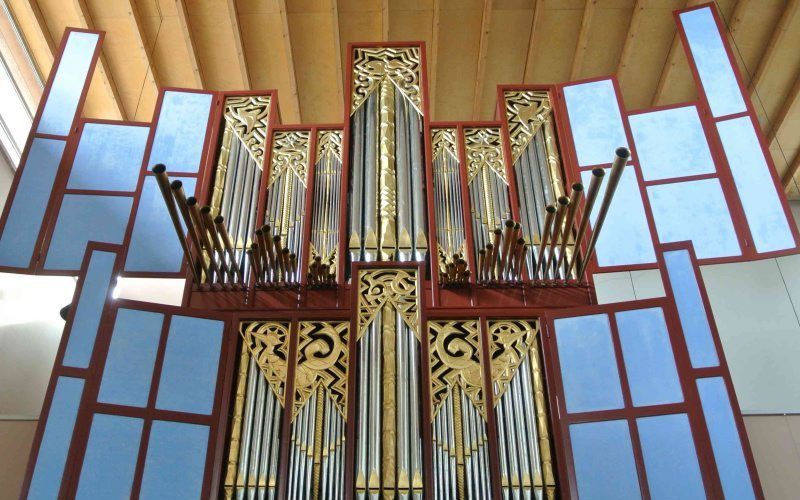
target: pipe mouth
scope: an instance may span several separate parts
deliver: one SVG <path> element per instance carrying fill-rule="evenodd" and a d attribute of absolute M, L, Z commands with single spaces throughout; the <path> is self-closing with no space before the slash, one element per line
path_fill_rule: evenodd
<path fill-rule="evenodd" d="M 514 230 L 518 230 L 520 228 L 520 224 L 518 223 L 514 223 L 513 228 Z"/>
<path fill-rule="evenodd" d="M 556 207 L 553 205 L 547 205 L 546 207 L 546 211 L 550 213 L 552 213 L 556 212 Z"/>
<path fill-rule="evenodd" d="M 605 174 L 605 169 L 598 167 L 593 169 L 592 170 L 592 174 L 596 177 L 603 177 Z"/>
<path fill-rule="evenodd" d="M 273 241 L 277 243 L 279 243 L 281 239 L 282 238 L 278 235 L 277 235 L 273 237 Z"/>
<path fill-rule="evenodd" d="M 261 231 L 265 233 L 270 231 L 271 229 L 271 227 L 267 224 L 264 225 L 260 227 Z"/>
<path fill-rule="evenodd" d="M 562 196 L 558 198 L 558 203 L 561 205 L 568 205 L 569 203 L 569 198 L 565 196 Z"/>
<path fill-rule="evenodd" d="M 513 228 L 515 223 L 514 221 L 509 219 L 505 221 L 505 226 L 509 228 Z"/>
<path fill-rule="evenodd" d="M 525 244 L 525 240 L 524 238 L 520 238 L 517 240 L 517 244 L 520 245 L 521 245 Z"/>
<path fill-rule="evenodd" d="M 181 189 L 183 184 L 182 181 L 178 180 L 173 180 L 170 185 L 171 189 L 176 190 Z"/>
<path fill-rule="evenodd" d="M 493 234 L 497 235 L 501 235 L 502 233 L 503 232 L 499 229 L 495 229 L 493 232 Z"/>
<path fill-rule="evenodd" d="M 583 191 L 583 187 L 584 188 L 582 183 L 575 183 L 571 186 L 574 191 Z"/>
<path fill-rule="evenodd" d="M 207 214 L 211 212 L 211 207 L 207 205 L 205 206 L 203 206 L 200 210 L 201 214 Z"/>
<path fill-rule="evenodd" d="M 615 154 L 619 157 L 623 159 L 628 159 L 630 156 L 630 151 L 628 148 L 624 147 L 620 147 L 615 150 Z"/>
<path fill-rule="evenodd" d="M 262 229 L 256 229 L 255 232 L 255 234 L 259 236 L 263 234 L 263 233 Z"/>
<path fill-rule="evenodd" d="M 488 250 L 490 250 L 494 248 L 494 245 L 491 243 L 487 243 L 486 248 Z"/>
<path fill-rule="evenodd" d="M 288 248 L 283 248 L 282 251 L 283 254 L 289 254 L 289 252 L 290 252 Z"/>
<path fill-rule="evenodd" d="M 256 243 L 252 243 L 250 246 L 251 249 L 254 250 L 258 249 L 258 244 Z"/>
<path fill-rule="evenodd" d="M 479 252 L 479 254 L 485 254 L 486 252 L 486 250 L 484 249 L 480 249 Z"/>
<path fill-rule="evenodd" d="M 220 215 L 219 215 L 214 218 L 214 223 L 217 224 L 222 224 L 224 221 L 224 217 Z"/>
<path fill-rule="evenodd" d="M 197 204 L 197 199 L 194 197 L 189 197 L 186 201 L 188 206 L 193 206 Z"/>
<path fill-rule="evenodd" d="M 152 172 L 156 174 L 160 174 L 165 172 L 167 167 L 163 164 L 158 163 L 160 164 L 156 164 L 152 169 Z"/>

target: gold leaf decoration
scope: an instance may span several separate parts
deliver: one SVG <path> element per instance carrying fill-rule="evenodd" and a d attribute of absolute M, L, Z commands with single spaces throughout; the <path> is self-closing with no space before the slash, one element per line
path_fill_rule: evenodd
<path fill-rule="evenodd" d="M 234 96 L 225 99 L 224 119 L 239 139 L 246 147 L 249 153 L 259 166 L 261 165 L 268 126 L 270 103 L 270 96 Z"/>
<path fill-rule="evenodd" d="M 385 304 L 392 305 L 419 340 L 418 312 L 417 271 L 404 269 L 364 269 L 359 272 L 359 309 L 358 338 L 359 340 L 378 312 Z"/>
<path fill-rule="evenodd" d="M 298 130 L 300 131 L 281 131 L 274 132 L 273 139 L 270 176 L 268 186 L 272 185 L 275 180 L 286 173 L 291 172 L 297 176 L 303 185 L 306 185 L 309 154 L 310 135 L 310 131 Z"/>
<path fill-rule="evenodd" d="M 485 170 L 492 172 L 502 179 L 504 183 L 508 185 L 506 174 L 502 147 L 501 132 L 499 127 L 477 127 L 464 129 L 465 149 L 466 149 L 468 182 L 472 182 L 473 179 Z"/>
<path fill-rule="evenodd" d="M 255 359 L 260 370 L 265 377 L 278 400 L 283 406 L 288 363 L 288 351 L 290 324 L 286 322 L 266 321 L 254 321 L 240 323 L 240 333 L 243 337 L 244 345 Z"/>
<path fill-rule="evenodd" d="M 352 75 L 351 114 L 355 112 L 366 100 L 369 95 L 376 89 L 384 78 L 388 78 L 400 91 L 411 104 L 422 114 L 420 76 L 420 47 L 362 48 L 354 48 Z"/>
<path fill-rule="evenodd" d="M 346 421 L 348 356 L 348 340 L 349 322 L 300 321 L 299 326 L 299 340 L 295 378 L 296 382 L 292 420 L 294 419 L 308 400 L 317 389 L 321 385 L 341 415 Z"/>
<path fill-rule="evenodd" d="M 497 405 L 520 365 L 528 354 L 535 340 L 535 336 L 538 332 L 538 326 L 535 321 L 517 320 L 497 320 L 488 322 L 488 331 L 490 342 L 490 348 L 492 379 L 495 387 L 494 404 Z"/>

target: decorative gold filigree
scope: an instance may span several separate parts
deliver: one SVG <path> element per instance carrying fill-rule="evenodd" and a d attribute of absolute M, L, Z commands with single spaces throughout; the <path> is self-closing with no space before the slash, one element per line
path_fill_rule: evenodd
<path fill-rule="evenodd" d="M 275 395 L 283 406 L 287 372 L 288 349 L 290 324 L 286 322 L 266 321 L 254 321 L 240 323 L 240 333 L 244 340 L 244 345 L 255 359 L 258 366 L 268 382 Z"/>
<path fill-rule="evenodd" d="M 432 134 L 432 145 L 433 153 L 432 158 L 437 159 L 438 157 L 447 153 L 458 162 L 458 156 L 456 148 L 456 128 L 443 128 L 441 129 L 433 129 Z"/>
<path fill-rule="evenodd" d="M 359 272 L 359 307 L 358 338 L 359 340 L 378 312 L 386 304 L 391 304 L 419 340 L 418 313 L 417 271 L 402 269 L 366 269 Z"/>
<path fill-rule="evenodd" d="M 490 349 L 492 378 L 495 388 L 494 401 L 495 407 L 505 392 L 509 384 L 534 343 L 538 328 L 536 321 L 516 320 L 497 320 L 488 322 L 488 331 L 490 342 Z"/>
<path fill-rule="evenodd" d="M 422 115 L 420 76 L 420 47 L 389 47 L 387 48 L 355 48 L 353 55 L 351 107 L 351 114 L 355 112 L 367 98 L 379 85 L 384 78 L 388 78 Z"/>
<path fill-rule="evenodd" d="M 317 388 L 321 385 L 341 415 L 346 421 L 347 403 L 348 342 L 349 322 L 300 321 L 299 326 L 299 339 L 295 380 L 296 384 L 293 405 L 292 421 L 296 416 Z"/>
<path fill-rule="evenodd" d="M 342 130 L 320 130 L 317 136 L 316 159 L 317 162 L 326 158 L 334 157 L 341 162 L 342 160 Z"/>
<path fill-rule="evenodd" d="M 552 109 L 548 91 L 518 90 L 504 90 L 505 111 L 509 129 L 509 137 L 512 154 L 512 163 L 516 162 L 519 157 L 534 136 L 546 121 L 550 120 Z"/>
<path fill-rule="evenodd" d="M 464 129 L 464 134 L 467 162 L 468 183 L 470 182 L 479 174 L 489 170 L 502 179 L 504 183 L 508 186 L 503 156 L 501 134 L 500 127 L 478 127 Z"/>
<path fill-rule="evenodd" d="M 301 130 L 297 131 L 276 131 L 273 136 L 270 176 L 268 186 L 269 186 L 279 177 L 289 171 L 295 174 L 305 187 L 306 181 L 306 175 L 308 167 L 310 132 Z"/>
<path fill-rule="evenodd" d="M 262 163 L 263 154 L 269 119 L 270 96 L 234 96 L 225 99 L 225 106 L 224 119 L 239 139 L 246 147 L 249 153 L 260 167 Z"/>
<path fill-rule="evenodd" d="M 478 320 L 451 320 L 449 321 L 432 321 L 428 322 L 430 351 L 432 418 L 435 418 L 444 401 L 449 397 L 454 386 L 459 385 L 486 421 L 486 411 L 480 355 L 480 346 Z"/>

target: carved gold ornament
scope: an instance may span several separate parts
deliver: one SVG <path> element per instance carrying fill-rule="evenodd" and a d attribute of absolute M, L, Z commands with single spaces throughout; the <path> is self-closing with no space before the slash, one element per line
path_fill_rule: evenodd
<path fill-rule="evenodd" d="M 495 386 L 494 405 L 497 405 L 517 371 L 520 365 L 528 354 L 538 332 L 538 326 L 535 321 L 517 320 L 497 320 L 488 322 L 488 330 L 490 345 L 492 380 Z"/>
<path fill-rule="evenodd" d="M 353 55 L 351 110 L 352 115 L 366 100 L 369 95 L 379 87 L 381 81 L 386 78 L 392 82 L 421 115 L 422 113 L 420 78 L 420 47 L 395 47 L 393 48 L 355 48 Z"/>
<path fill-rule="evenodd" d="M 452 320 L 450 321 L 432 321 L 428 322 L 430 351 L 432 418 L 436 417 L 445 400 L 450 397 L 452 388 L 457 384 L 461 387 L 485 420 L 487 420 L 480 355 L 480 346 L 478 320 Z"/>
<path fill-rule="evenodd" d="M 432 132 L 432 139 L 433 159 L 436 159 L 446 153 L 448 154 L 457 161 L 459 160 L 456 148 L 456 128 L 443 128 L 441 129 L 434 129 Z"/>
<path fill-rule="evenodd" d="M 238 96 L 225 98 L 224 121 L 229 125 L 236 136 L 246 146 L 247 150 L 254 160 L 260 166 L 262 161 L 268 125 L 270 104 L 270 96 Z"/>
<path fill-rule="evenodd" d="M 290 326 L 289 322 L 263 321 L 254 321 L 240 323 L 240 333 L 243 337 L 244 345 L 256 361 L 258 367 L 265 377 L 278 400 L 284 405 L 284 396 L 287 373 L 288 347 Z"/>
<path fill-rule="evenodd" d="M 359 272 L 359 291 L 358 338 L 359 340 L 379 311 L 386 305 L 392 305 L 419 341 L 418 311 L 417 271 L 401 269 L 366 269 Z"/>
<path fill-rule="evenodd" d="M 276 131 L 273 136 L 271 163 L 271 171 L 268 186 L 272 185 L 275 180 L 286 173 L 291 172 L 298 177 L 298 178 L 305 187 L 307 174 L 309 155 L 310 131 L 304 131 Z"/>
<path fill-rule="evenodd" d="M 500 127 L 464 128 L 465 150 L 466 148 L 468 182 L 472 182 L 477 175 L 490 171 L 502 179 L 504 183 L 508 185 L 503 157 L 501 134 Z"/>
<path fill-rule="evenodd" d="M 320 160 L 327 159 L 334 157 L 341 162 L 342 160 L 342 130 L 322 130 L 318 132 L 316 152 L 316 161 L 319 162 Z"/>
<path fill-rule="evenodd" d="M 294 419 L 314 392 L 321 386 L 341 415 L 346 421 L 347 393 L 348 352 L 347 344 L 348 340 L 349 322 L 335 322 L 301 321 L 299 325 L 299 342 L 297 354 L 296 382 L 292 420 Z"/>
<path fill-rule="evenodd" d="M 516 90 L 504 90 L 504 96 L 506 117 L 508 121 L 509 133 L 512 155 L 512 163 L 516 161 L 529 143 L 545 122 L 550 120 L 552 109 L 548 91 Z"/>

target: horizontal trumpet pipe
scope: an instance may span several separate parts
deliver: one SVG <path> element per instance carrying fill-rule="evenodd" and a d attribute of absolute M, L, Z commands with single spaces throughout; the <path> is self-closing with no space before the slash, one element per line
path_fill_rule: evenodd
<path fill-rule="evenodd" d="M 254 231 L 255 239 L 259 243 L 260 253 L 260 258 L 265 280 L 270 282 L 270 270 L 272 266 L 272 257 L 270 257 L 270 247 L 271 241 L 266 238 L 263 228 L 259 228 Z"/>
<path fill-rule="evenodd" d="M 228 282 L 235 282 L 236 278 L 234 272 L 229 267 L 226 262 L 224 249 L 211 216 L 211 206 L 204 206 L 200 209 L 201 219 L 203 224 L 208 234 L 214 249 L 219 257 L 219 264 L 224 273 L 227 275 Z"/>
<path fill-rule="evenodd" d="M 607 215 L 616 190 L 619 183 L 625 166 L 630 156 L 630 151 L 624 147 L 619 147 L 615 152 L 615 157 L 612 165 L 606 190 L 598 210 L 598 214 L 594 224 L 591 237 L 587 246 L 586 254 L 580 267 L 578 274 L 578 279 L 582 281 L 586 267 L 592 256 L 605 219 Z"/>
<path fill-rule="evenodd" d="M 258 246 L 256 243 L 252 243 L 251 248 L 246 252 L 252 268 L 255 275 L 255 281 L 257 285 L 263 283 L 262 277 L 260 257 L 258 250 Z"/>
<path fill-rule="evenodd" d="M 539 275 L 539 271 L 545 260 L 544 253 L 549 237 L 555 214 L 557 209 L 554 205 L 548 205 L 546 208 L 546 214 L 541 236 L 540 240 L 536 265 L 531 279 L 537 279 Z"/>
<path fill-rule="evenodd" d="M 575 216 L 583 190 L 583 185 L 580 183 L 576 183 L 572 185 L 572 190 L 570 194 L 570 200 L 569 207 L 562 232 L 562 239 L 558 257 L 555 268 L 555 273 L 557 274 L 561 268 L 562 262 L 566 262 L 565 260 L 566 250 L 574 223 Z M 568 279 L 568 276 L 565 271 L 564 279 Z"/>
<path fill-rule="evenodd" d="M 503 247 L 500 259 L 500 270 L 502 275 L 505 272 L 505 268 L 509 258 L 511 246 L 514 234 L 514 220 L 507 220 L 505 223 L 502 237 Z"/>
<path fill-rule="evenodd" d="M 229 257 L 230 262 L 230 266 L 235 273 L 237 278 L 240 283 L 244 284 L 244 280 L 241 274 L 237 261 L 234 248 L 224 223 L 224 216 L 218 215 L 213 221 L 218 234 Z"/>
<path fill-rule="evenodd" d="M 478 260 L 477 266 L 478 278 L 477 278 L 479 282 L 484 280 L 484 272 L 483 272 L 486 256 L 486 249 L 479 249 Z"/>
<path fill-rule="evenodd" d="M 194 281 L 200 282 L 199 276 L 189 249 L 188 244 L 179 219 L 174 199 L 169 186 L 169 179 L 166 171 L 166 167 L 162 164 L 158 164 L 151 169 L 155 176 L 156 180 L 165 202 L 169 216 L 172 222 L 181 247 L 183 251 L 193 275 Z"/>
<path fill-rule="evenodd" d="M 208 232 L 204 226 L 203 218 L 198 207 L 197 199 L 193 197 L 189 197 L 186 202 L 193 224 L 200 236 L 200 240 L 203 244 L 209 257 L 209 263 L 214 273 L 219 281 L 223 282 L 223 274 L 214 256 L 214 248 L 209 238 Z M 209 279 L 209 283 L 211 283 L 212 279 Z"/>
<path fill-rule="evenodd" d="M 170 183 L 170 189 L 177 205 L 193 246 L 197 255 L 197 264 L 202 268 L 205 273 L 206 280 L 210 282 L 211 278 L 210 266 L 206 264 L 203 254 L 203 250 L 197 229 L 193 224 L 187 203 L 187 200 L 182 185 L 184 184 L 179 180 L 175 180 Z"/>
<path fill-rule="evenodd" d="M 605 175 L 605 170 L 602 168 L 594 168 L 591 173 L 592 177 L 587 191 L 585 203 L 581 219 L 576 234 L 574 246 L 573 255 L 569 262 L 565 277 L 569 277 L 572 273 L 575 266 L 578 260 L 580 247 L 584 239 L 593 208 Z"/>
<path fill-rule="evenodd" d="M 550 267 L 556 265 L 556 247 L 561 236 L 564 219 L 568 210 L 570 199 L 564 196 L 558 198 L 558 209 L 556 213 L 554 225 L 551 234 L 548 257 L 547 261 L 545 262 L 543 272 L 546 278 L 549 273 Z M 555 269 L 552 276 L 557 279 L 557 269 Z"/>

